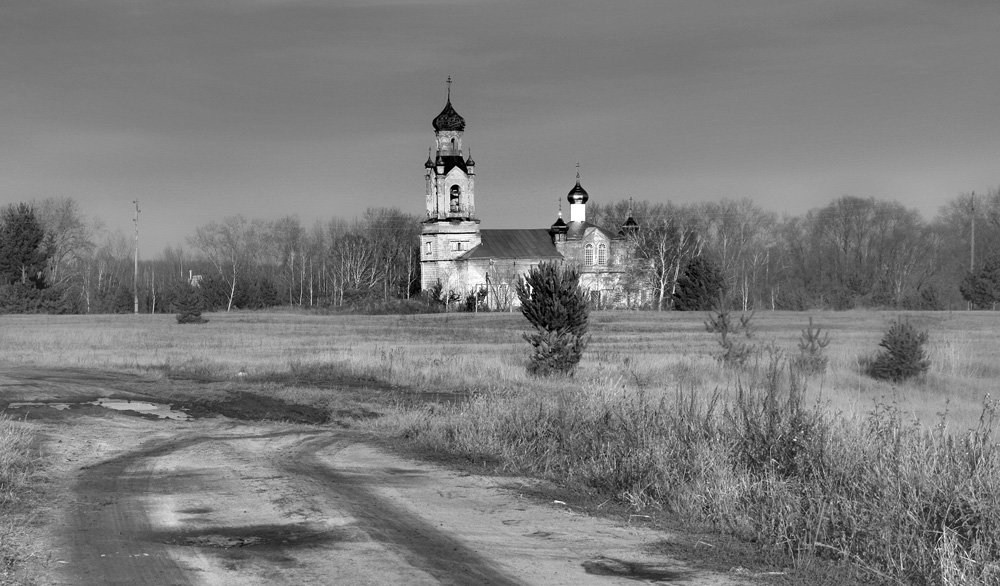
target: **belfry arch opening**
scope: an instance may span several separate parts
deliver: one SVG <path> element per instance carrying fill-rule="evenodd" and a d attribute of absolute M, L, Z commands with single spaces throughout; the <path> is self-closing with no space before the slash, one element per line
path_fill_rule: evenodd
<path fill-rule="evenodd" d="M 460 211 L 460 206 L 461 188 L 457 185 L 452 185 L 450 189 L 450 197 L 449 201 L 450 203 L 449 208 L 451 212 L 456 212 Z"/>

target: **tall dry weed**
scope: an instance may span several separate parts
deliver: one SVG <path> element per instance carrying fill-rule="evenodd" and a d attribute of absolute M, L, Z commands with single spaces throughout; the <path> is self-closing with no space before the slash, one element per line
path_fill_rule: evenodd
<path fill-rule="evenodd" d="M 394 415 L 377 424 L 429 446 L 480 461 L 492 461 L 509 470 L 546 477 L 614 497 L 637 508 L 655 507 L 673 511 L 695 523 L 705 523 L 781 552 L 799 563 L 814 557 L 844 560 L 875 579 L 919 584 L 986 583 L 998 572 L 996 560 L 1000 558 L 1000 452 L 996 444 L 997 403 L 987 401 L 977 428 L 952 434 L 944 423 L 932 429 L 907 419 L 898 404 L 880 403 L 862 420 L 849 419 L 805 402 L 803 379 L 774 355 L 735 381 L 737 388 L 705 395 L 683 387 L 666 394 L 628 388 L 623 378 L 606 377 L 569 391 L 521 393 L 494 389 L 462 405 Z"/>
<path fill-rule="evenodd" d="M 31 454 L 32 434 L 28 428 L 12 420 L 6 414 L 0 414 L 0 508 L 15 502 L 29 484 L 35 461 Z"/>
<path fill-rule="evenodd" d="M 0 583 L 23 584 L 24 582 L 19 572 L 20 563 L 27 555 L 24 551 L 25 545 L 21 537 L 30 521 L 31 505 L 26 500 L 31 481 L 36 470 L 36 461 L 32 454 L 33 437 L 31 431 L 20 422 L 14 421 L 4 414 L 0 414 L 0 518 L 2 522 L 0 529 L 0 556 L 5 564 L 0 569 Z"/>

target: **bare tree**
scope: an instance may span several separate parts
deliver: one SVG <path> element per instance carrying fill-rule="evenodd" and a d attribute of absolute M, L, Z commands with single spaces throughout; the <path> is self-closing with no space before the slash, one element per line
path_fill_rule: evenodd
<path fill-rule="evenodd" d="M 239 283 L 248 276 L 255 266 L 266 243 L 265 239 L 268 229 L 266 223 L 260 220 L 249 220 L 241 215 L 226 217 L 222 222 L 212 222 L 196 229 L 195 234 L 189 239 L 189 243 L 203 254 L 216 269 L 219 275 L 229 287 L 227 307 L 227 311 L 231 310 Z"/>
<path fill-rule="evenodd" d="M 49 284 L 63 284 L 80 278 L 84 259 L 95 250 L 93 239 L 96 229 L 89 223 L 80 210 L 78 204 L 73 198 L 47 198 L 35 205 L 35 213 L 46 234 L 48 250 L 47 275 Z"/>

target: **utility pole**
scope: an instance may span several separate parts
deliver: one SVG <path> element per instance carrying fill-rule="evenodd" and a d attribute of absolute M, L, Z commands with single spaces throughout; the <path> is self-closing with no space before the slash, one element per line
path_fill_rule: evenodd
<path fill-rule="evenodd" d="M 135 207 L 134 228 L 134 267 L 133 282 L 134 304 L 134 312 L 137 316 L 139 312 L 138 297 L 138 291 L 137 287 L 138 279 L 138 266 L 139 244 L 139 215 L 140 213 L 139 202 L 137 199 L 132 202 Z"/>
<path fill-rule="evenodd" d="M 970 250 L 970 272 L 975 272 L 975 198 L 975 194 L 974 190 L 971 194 L 971 227 Z"/>
<path fill-rule="evenodd" d="M 970 276 L 975 270 L 975 192 L 973 191 L 970 199 L 971 221 L 970 252 Z M 972 302 L 968 300 L 967 309 L 971 311 L 972 309 Z"/>

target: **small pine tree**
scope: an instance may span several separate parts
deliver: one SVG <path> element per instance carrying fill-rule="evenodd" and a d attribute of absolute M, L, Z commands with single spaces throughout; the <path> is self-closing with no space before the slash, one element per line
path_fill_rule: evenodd
<path fill-rule="evenodd" d="M 801 331 L 800 340 L 798 344 L 800 354 L 792 360 L 792 365 L 805 375 L 821 374 L 825 372 L 828 364 L 828 358 L 825 354 L 825 349 L 830 341 L 829 334 L 822 332 L 820 326 L 813 327 L 813 318 L 809 316 L 809 325 Z"/>
<path fill-rule="evenodd" d="M 447 295 L 444 290 L 444 284 L 438 279 L 433 286 L 424 293 L 430 305 L 441 309 L 445 308 L 447 301 Z"/>
<path fill-rule="evenodd" d="M 675 291 L 673 295 L 674 308 L 683 311 L 695 311 L 710 310 L 715 302 L 724 295 L 725 283 L 723 275 L 715 263 L 704 257 L 699 256 L 690 260 L 677 280 Z"/>
<path fill-rule="evenodd" d="M 486 289 L 478 289 L 468 294 L 465 299 L 465 311 L 470 312 L 474 312 L 487 309 L 484 306 L 487 292 Z"/>
<path fill-rule="evenodd" d="M 741 336 L 748 339 L 753 335 L 751 322 L 753 317 L 753 312 L 739 314 L 738 321 L 734 317 L 729 301 L 723 296 L 719 296 L 717 300 L 715 309 L 709 313 L 705 324 L 707 332 L 718 334 L 718 342 L 722 350 L 718 357 L 720 361 L 729 366 L 743 366 L 754 350 L 752 345 L 739 339 Z"/>
<path fill-rule="evenodd" d="M 541 263 L 516 283 L 516 292 L 520 301 L 522 313 L 535 328 L 535 332 L 523 334 L 534 350 L 528 365 L 529 373 L 539 376 L 571 374 L 575 369 L 589 340 L 587 333 L 588 310 L 585 293 L 579 285 L 579 273 L 573 268 L 562 268 L 554 263 Z"/>
<path fill-rule="evenodd" d="M 177 303 L 178 312 L 176 319 L 179 324 L 197 324 L 206 323 L 208 320 L 202 317 L 203 302 L 200 287 L 187 285 L 181 293 Z"/>
<path fill-rule="evenodd" d="M 924 346 L 928 340 L 928 331 L 920 331 L 907 321 L 899 319 L 890 325 L 879 345 L 884 349 L 873 357 L 866 367 L 867 375 L 877 379 L 898 382 L 925 374 L 929 368 L 930 362 L 925 351 Z"/>

